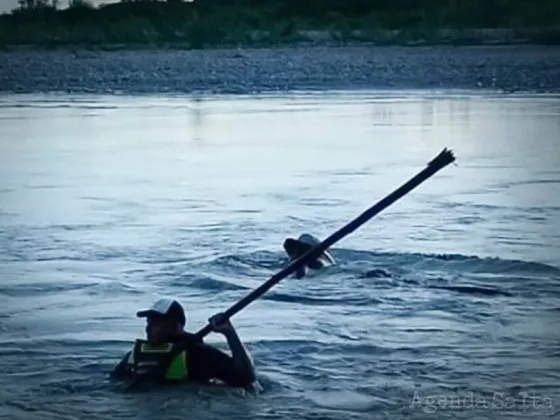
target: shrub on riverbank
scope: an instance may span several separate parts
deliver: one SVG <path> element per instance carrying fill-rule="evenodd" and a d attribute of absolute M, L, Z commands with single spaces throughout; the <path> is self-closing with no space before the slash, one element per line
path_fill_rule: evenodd
<path fill-rule="evenodd" d="M 299 41 L 373 41 L 380 44 L 403 43 L 459 43 L 508 42 L 521 39 L 544 43 L 560 43 L 560 1 L 556 0 L 328 0 L 198 0 L 189 3 L 179 0 L 157 1 L 125 1 L 94 7 L 85 0 L 72 0 L 69 8 L 59 10 L 47 0 L 22 0 L 22 6 L 11 13 L 0 16 L 0 45 L 39 45 L 46 46 L 69 45 L 149 45 L 196 48 L 215 45 L 266 45 Z"/>

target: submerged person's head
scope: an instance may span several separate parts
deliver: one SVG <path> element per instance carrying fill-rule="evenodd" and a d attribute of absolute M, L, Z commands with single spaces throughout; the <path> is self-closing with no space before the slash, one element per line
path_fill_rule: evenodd
<path fill-rule="evenodd" d="M 151 308 L 137 312 L 138 317 L 146 318 L 146 333 L 148 342 L 154 344 L 167 342 L 182 333 L 186 323 L 186 318 L 184 310 L 180 303 L 175 300 L 169 299 L 160 299 L 153 304 Z"/>
<path fill-rule="evenodd" d="M 297 259 L 321 243 L 319 239 L 312 235 L 308 234 L 302 234 L 298 239 L 290 238 L 285 239 L 283 246 L 291 261 Z M 300 268 L 296 274 L 296 277 L 300 278 L 305 276 L 308 268 L 316 270 L 336 264 L 328 250 L 324 250 L 315 260 L 308 261 L 306 265 Z"/>
<path fill-rule="evenodd" d="M 313 247 L 319 243 L 318 239 L 308 234 L 303 234 L 298 238 L 287 238 L 284 242 L 283 247 L 285 251 L 291 260 L 295 260 L 304 254 L 308 251 Z"/>

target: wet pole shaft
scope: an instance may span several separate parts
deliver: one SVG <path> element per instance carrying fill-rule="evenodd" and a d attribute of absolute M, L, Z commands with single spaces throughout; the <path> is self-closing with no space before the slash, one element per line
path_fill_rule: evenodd
<path fill-rule="evenodd" d="M 224 312 L 225 316 L 229 319 L 265 293 L 271 288 L 285 278 L 295 272 L 309 261 L 317 258 L 326 250 L 346 236 L 353 232 L 376 215 L 421 184 L 446 166 L 455 161 L 455 157 L 450 150 L 444 149 L 441 153 L 428 163 L 427 167 L 396 190 L 365 211 L 356 218 L 332 234 L 319 244 L 292 262 L 261 285 L 233 305 Z M 201 339 L 212 331 L 210 324 L 208 324 L 197 332 L 196 336 Z"/>

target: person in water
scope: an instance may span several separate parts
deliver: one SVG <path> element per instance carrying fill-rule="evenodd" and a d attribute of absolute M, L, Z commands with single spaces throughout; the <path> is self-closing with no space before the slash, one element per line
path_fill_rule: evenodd
<path fill-rule="evenodd" d="M 320 243 L 321 241 L 312 235 L 308 234 L 302 234 L 298 239 L 288 238 L 284 241 L 283 248 L 292 261 L 300 257 Z M 318 270 L 335 264 L 335 260 L 327 249 L 317 258 L 307 263 L 296 271 L 295 276 L 299 279 L 303 278 L 307 273 L 309 269 Z"/>
<path fill-rule="evenodd" d="M 146 339 L 137 339 L 133 349 L 125 354 L 122 360 L 114 369 L 111 375 L 113 378 L 138 382 L 153 382 L 164 383 L 193 382 L 205 384 L 216 382 L 221 382 L 234 387 L 250 387 L 256 380 L 255 371 L 252 358 L 244 346 L 231 322 L 222 314 L 213 315 L 209 320 L 213 332 L 220 333 L 225 336 L 232 354 L 231 356 L 205 343 L 195 335 L 185 331 L 186 319 L 185 311 L 178 301 L 171 299 L 160 299 L 153 304 L 151 308 L 137 312 L 137 317 L 146 318 Z"/>

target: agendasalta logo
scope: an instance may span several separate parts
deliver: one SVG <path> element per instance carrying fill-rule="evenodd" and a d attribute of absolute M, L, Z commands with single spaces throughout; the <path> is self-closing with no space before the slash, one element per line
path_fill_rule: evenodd
<path fill-rule="evenodd" d="M 486 410 L 499 412 L 503 415 L 523 415 L 531 417 L 540 416 L 549 416 L 554 414 L 553 402 L 550 397 L 536 395 L 534 392 L 521 392 L 516 396 L 507 395 L 502 392 L 495 392 L 489 396 L 475 396 L 474 392 L 470 391 L 465 395 L 455 394 L 450 395 L 440 394 L 434 394 L 421 396 L 419 392 L 415 391 L 410 407 L 420 409 L 427 414 L 431 414 L 440 411 L 467 410 L 486 411 Z"/>

